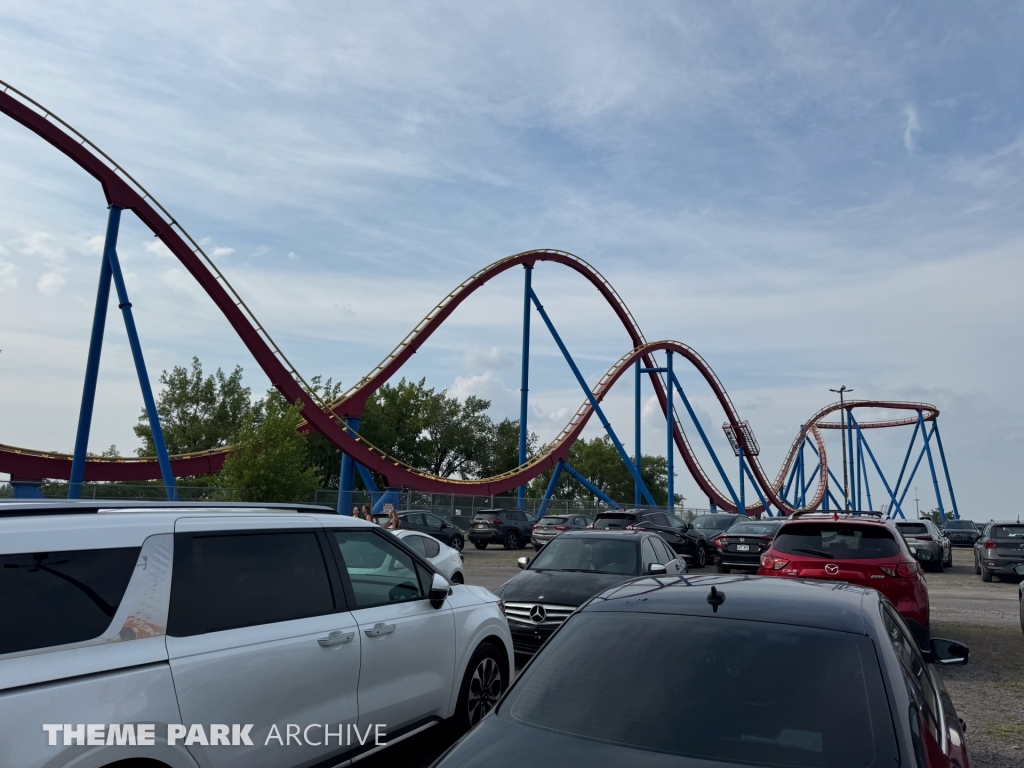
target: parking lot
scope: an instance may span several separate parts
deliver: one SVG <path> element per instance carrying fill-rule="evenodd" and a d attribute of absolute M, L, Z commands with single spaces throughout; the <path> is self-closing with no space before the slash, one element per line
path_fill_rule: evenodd
<path fill-rule="evenodd" d="M 1024 643 L 1019 621 L 1017 584 L 998 581 L 986 584 L 974 573 L 972 549 L 954 549 L 954 568 L 941 573 L 927 573 L 931 606 L 932 635 L 964 641 L 971 649 L 970 663 L 964 667 L 953 667 L 943 670 L 943 676 L 958 712 L 968 725 L 968 740 L 973 765 L 977 768 L 1019 768 L 1024 762 Z M 510 552 L 493 545 L 482 551 L 469 547 L 463 550 L 467 583 L 494 589 L 518 573 L 517 558 L 536 554 L 532 547 Z M 450 737 L 436 728 L 361 763 L 366 767 L 425 768 L 450 745 Z M 710 567 L 694 573 L 713 574 L 714 568 Z"/>

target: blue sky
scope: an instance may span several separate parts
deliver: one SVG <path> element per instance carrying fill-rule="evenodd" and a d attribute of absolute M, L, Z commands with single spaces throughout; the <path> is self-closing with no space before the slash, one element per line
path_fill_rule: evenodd
<path fill-rule="evenodd" d="M 1015 390 L 1021 371 L 1024 190 L 1023 7 L 1014 3 L 718 3 L 404 4 L 400 9 L 349 3 L 180 3 L 165 5 L 0 2 L 0 77 L 35 97 L 94 140 L 142 182 L 208 250 L 301 371 L 353 381 L 374 365 L 451 287 L 488 262 L 534 246 L 568 250 L 590 261 L 616 285 L 650 339 L 673 338 L 692 345 L 713 365 L 760 439 L 766 468 L 773 474 L 798 425 L 845 382 L 858 396 L 929 400 L 942 408 L 943 436 L 962 513 L 987 520 L 1006 502 L 1006 479 L 1024 460 L 1024 411 Z M 0 139 L 0 443 L 69 450 L 73 441 L 105 213 L 98 185 L 11 120 L 2 122 Z M 199 356 L 207 367 L 242 365 L 255 391 L 267 381 L 202 293 L 130 215 L 118 244 L 152 373 Z M 489 396 L 496 417 L 517 415 L 521 277 L 510 274 L 467 303 L 406 371 L 455 393 Z M 534 276 L 537 290 L 591 382 L 627 349 L 627 339 L 592 290 L 554 266 Z M 136 447 L 131 429 L 141 404 L 122 325 L 111 315 L 91 447 Z M 555 349 L 536 323 L 531 423 L 543 439 L 556 433 L 583 399 Z M 631 394 L 625 386 L 607 404 L 613 423 L 624 436 L 632 433 Z M 722 416 L 695 379 L 687 387 L 718 441 Z M 910 435 L 870 435 L 879 456 L 897 462 Z M 664 431 L 647 403 L 645 451 L 663 452 Z M 691 480 L 679 477 L 689 503 L 702 503 Z M 918 476 L 923 500 L 931 480 Z"/>

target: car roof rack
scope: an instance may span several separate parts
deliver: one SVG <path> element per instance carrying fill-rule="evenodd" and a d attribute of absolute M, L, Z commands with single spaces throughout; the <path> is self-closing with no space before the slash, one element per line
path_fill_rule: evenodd
<path fill-rule="evenodd" d="M 799 510 L 789 515 L 789 519 L 793 519 L 810 516 L 818 516 L 824 518 L 835 518 L 840 515 L 847 518 L 858 517 L 871 517 L 881 519 L 885 516 L 883 512 L 872 510 L 819 510 Z"/>

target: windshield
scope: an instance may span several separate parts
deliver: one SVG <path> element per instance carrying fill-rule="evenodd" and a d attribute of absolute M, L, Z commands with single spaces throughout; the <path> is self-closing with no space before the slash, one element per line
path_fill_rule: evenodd
<path fill-rule="evenodd" d="M 559 525 L 566 524 L 568 518 L 564 517 L 545 517 L 540 520 L 538 524 L 542 526 L 549 525 Z"/>
<path fill-rule="evenodd" d="M 601 514 L 596 520 L 594 524 L 594 529 L 620 529 L 632 523 L 636 520 L 636 515 L 625 513 L 617 514 Z"/>
<path fill-rule="evenodd" d="M 1024 525 L 998 525 L 993 527 L 991 538 L 1000 539 L 1024 539 Z"/>
<path fill-rule="evenodd" d="M 919 523 L 898 523 L 897 526 L 904 535 L 926 534 L 929 532 L 926 525 Z"/>
<path fill-rule="evenodd" d="M 835 523 L 797 523 L 784 526 L 774 541 L 773 546 L 775 550 L 789 554 L 826 558 L 836 560 L 872 559 L 893 557 L 900 553 L 899 545 L 890 531 L 883 527 L 875 525 L 859 525 L 839 522 Z"/>
<path fill-rule="evenodd" d="M 975 527 L 972 521 L 948 520 L 944 527 L 948 529 L 963 530 L 975 530 Z"/>
<path fill-rule="evenodd" d="M 772 534 L 779 529 L 779 525 L 774 523 L 739 523 L 729 528 L 728 535 L 733 536 L 733 535 L 742 536 L 748 535 L 753 536 L 760 536 Z"/>
<path fill-rule="evenodd" d="M 889 707 L 872 641 L 867 636 L 787 625 L 726 619 L 615 611 L 582 613 L 572 617 L 521 675 L 498 710 L 499 718 L 596 742 L 697 760 L 786 768 L 889 768 L 900 763 Z M 615 764 L 644 765 L 642 754 L 633 759 L 619 758 Z M 766 670 L 771 670 L 771 684 L 762 684 Z M 608 664 L 609 660 L 630 659 L 630 664 Z"/>
<path fill-rule="evenodd" d="M 624 575 L 634 575 L 636 571 L 637 554 L 635 541 L 590 537 L 568 538 L 564 535 L 555 538 L 546 545 L 529 567 L 530 570 L 578 571 Z"/>
<path fill-rule="evenodd" d="M 728 527 L 733 522 L 733 518 L 726 516 L 700 516 L 694 519 L 693 526 L 698 529 L 705 530 L 723 530 Z"/>

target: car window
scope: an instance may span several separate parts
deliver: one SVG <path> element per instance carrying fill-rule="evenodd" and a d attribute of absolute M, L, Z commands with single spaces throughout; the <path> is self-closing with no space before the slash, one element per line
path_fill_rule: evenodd
<path fill-rule="evenodd" d="M 778 525 L 773 523 L 740 522 L 728 528 L 728 536 L 758 536 L 769 535 L 777 531 Z"/>
<path fill-rule="evenodd" d="M 541 525 L 549 526 L 558 525 L 565 525 L 568 518 L 562 517 L 551 517 L 545 516 L 541 521 Z"/>
<path fill-rule="evenodd" d="M 528 512 L 524 512 L 523 515 L 525 521 L 531 523 L 535 524 L 538 519 L 534 514 Z"/>
<path fill-rule="evenodd" d="M 635 540 L 624 540 L 584 537 L 567 537 L 563 535 L 555 538 L 544 547 L 529 566 L 529 570 L 547 570 L 584 571 L 632 576 L 636 574 L 637 554 L 637 546 Z"/>
<path fill-rule="evenodd" d="M 408 513 L 401 515 L 402 522 L 410 525 L 423 526 L 427 525 L 424 515 L 421 513 Z"/>
<path fill-rule="evenodd" d="M 393 603 L 420 599 L 426 596 L 429 588 L 429 581 L 425 570 L 417 566 L 412 557 L 384 537 L 369 531 L 334 531 L 333 534 L 347 572 L 355 600 L 355 608 L 366 608 Z"/>
<path fill-rule="evenodd" d="M 686 523 L 675 515 L 665 515 L 669 526 L 678 529 L 686 529 Z"/>
<path fill-rule="evenodd" d="M 478 513 L 474 516 L 473 520 L 476 522 L 490 522 L 496 519 L 495 513 L 491 512 L 486 512 L 484 513 Z"/>
<path fill-rule="evenodd" d="M 419 539 L 423 548 L 423 553 L 426 558 L 433 558 L 438 556 L 440 552 L 439 542 L 430 537 L 415 537 Z"/>
<path fill-rule="evenodd" d="M 579 517 L 575 517 L 572 521 L 572 525 L 577 526 L 584 527 L 590 523 L 586 518 Z"/>
<path fill-rule="evenodd" d="M 656 513 L 651 516 L 651 522 L 656 525 L 662 527 L 669 527 L 669 523 L 667 515 L 660 513 Z"/>
<path fill-rule="evenodd" d="M 783 525 L 773 544 L 776 550 L 784 553 L 805 556 L 816 556 L 837 560 L 874 559 L 897 556 L 900 552 L 899 545 L 890 531 L 883 526 L 836 522 L 808 523 L 801 522 Z"/>
<path fill-rule="evenodd" d="M 667 564 L 676 559 L 675 555 L 661 538 L 655 538 L 651 540 L 660 563 Z"/>
<path fill-rule="evenodd" d="M 310 532 L 272 532 L 217 534 L 180 534 L 175 536 L 173 573 L 167 634 L 180 637 L 293 620 L 332 613 L 335 609 L 327 568 L 315 533 Z"/>
<path fill-rule="evenodd" d="M 974 524 L 969 521 L 949 520 L 945 523 L 944 527 L 951 530 L 974 530 L 975 528 Z"/>
<path fill-rule="evenodd" d="M 641 543 L 641 558 L 642 572 L 646 573 L 649 565 L 659 562 L 654 550 L 650 537 L 645 537 Z"/>
<path fill-rule="evenodd" d="M 424 544 L 425 538 L 417 535 L 408 535 L 403 537 L 402 536 L 402 541 L 414 551 L 421 556 L 426 557 L 426 552 L 424 548 Z"/>
<path fill-rule="evenodd" d="M 883 605 L 882 616 L 888 637 L 900 661 L 910 697 L 922 707 L 926 726 L 937 741 L 941 739 L 938 711 L 939 701 L 928 674 L 926 665 L 915 641 L 903 622 L 888 606 Z"/>
<path fill-rule="evenodd" d="M 138 562 L 140 547 L 0 555 L 0 646 L 0 654 L 9 653 L 85 641 L 99 637 L 110 625 Z"/>
<path fill-rule="evenodd" d="M 429 514 L 423 514 L 427 525 L 433 528 L 439 528 L 443 527 L 444 523 L 443 519 L 435 515 Z"/>
<path fill-rule="evenodd" d="M 636 521 L 637 516 L 630 513 L 604 513 L 599 515 L 594 524 L 594 529 L 619 529 Z"/>
<path fill-rule="evenodd" d="M 994 525 L 992 531 L 991 538 L 998 539 L 1014 539 L 1024 541 L 1024 525 Z"/>
<path fill-rule="evenodd" d="M 929 533 L 928 527 L 923 523 L 897 523 L 897 526 L 902 533 L 906 535 L 927 534 Z"/>
<path fill-rule="evenodd" d="M 700 516 L 694 519 L 693 526 L 700 530 L 723 530 L 728 527 L 734 521 L 730 516 L 709 516 Z"/>
<path fill-rule="evenodd" d="M 619 611 L 584 611 L 569 619 L 521 674 L 496 712 L 499 718 L 600 743 L 688 758 L 684 763 L 706 765 L 723 763 L 794 768 L 825 766 L 832 768 L 882 768 L 901 764 L 879 663 L 870 639 L 864 635 L 771 623 L 700 617 Z M 644 755 L 616 752 L 618 765 L 645 765 Z M 771 684 L 753 685 L 770 669 Z M 608 664 L 609 659 L 630 659 L 630 663 Z M 834 701 L 822 707 L 822 692 Z"/>

